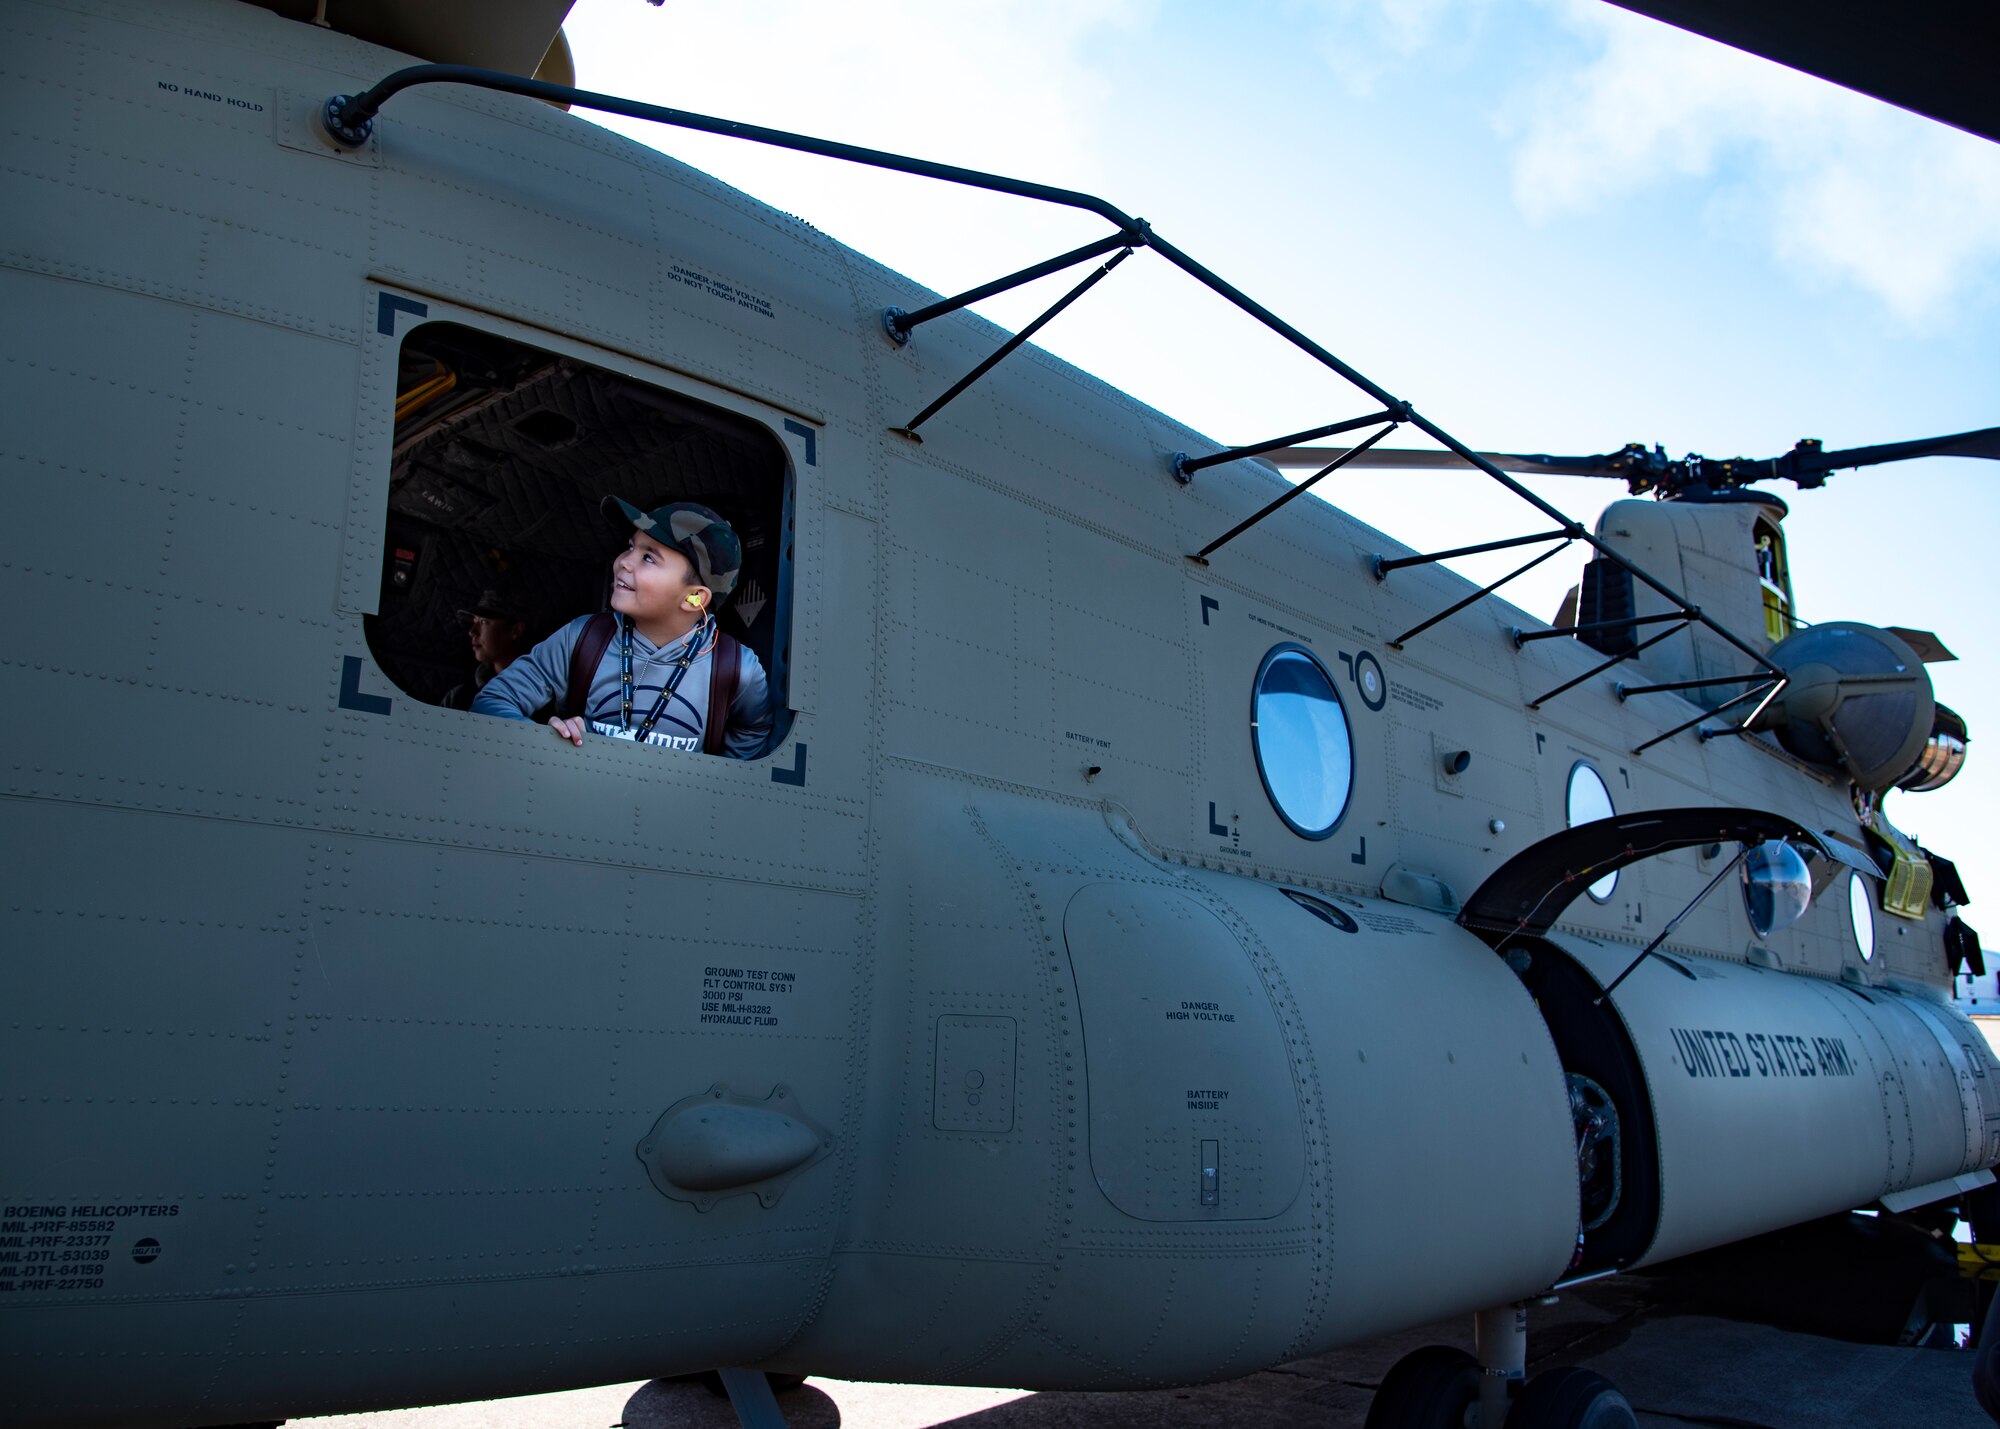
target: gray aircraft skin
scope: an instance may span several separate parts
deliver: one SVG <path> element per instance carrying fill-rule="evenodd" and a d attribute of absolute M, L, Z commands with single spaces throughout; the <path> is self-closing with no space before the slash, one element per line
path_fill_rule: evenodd
<path fill-rule="evenodd" d="M 1176 482 L 1169 458 L 1218 445 L 1029 346 L 907 439 L 893 431 L 1005 336 L 963 311 L 893 344 L 880 314 L 933 296 L 812 229 L 664 156 L 534 100 L 445 85 L 402 94 L 352 152 L 317 127 L 320 104 L 411 62 L 408 55 L 234 0 L 27 0 L 0 14 L 9 59 L 0 254 L 10 339 L 7 507 L 6 989 L 0 1423 L 191 1427 L 499 1396 L 737 1365 L 869 1379 L 1101 1390 L 1211 1380 L 1909 1192 L 1918 1203 L 1974 1185 L 2000 1155 L 2000 1080 L 1984 1041 L 1949 1004 L 1943 899 L 1892 915 L 1866 853 L 1813 863 L 1818 896 L 1793 927 L 1757 937 L 1732 874 L 1600 1008 L 1594 998 L 1736 854 L 1707 841 L 1630 864 L 1504 956 L 1456 915 L 1504 864 L 1567 828 L 1575 770 L 1594 770 L 1616 810 L 1762 810 L 1833 846 L 1866 847 L 1851 780 L 1759 736 L 1643 742 L 1704 712 L 1675 693 L 1620 700 L 1615 685 L 1721 676 L 1744 662 L 1702 630 L 1529 709 L 1603 657 L 1492 598 L 1391 649 L 1387 644 L 1473 589 L 1436 564 L 1369 573 L 1407 549 L 1320 501 L 1298 501 L 1200 565 L 1186 557 L 1289 487 L 1273 467 L 1239 460 Z M 783 709 L 772 748 L 746 761 L 587 739 L 438 706 L 464 644 L 451 615 L 503 575 L 582 614 L 619 538 L 596 513 L 608 493 L 721 505 L 751 549 L 731 628 L 763 658 Z M 1766 631 L 1754 546 L 1781 506 L 1618 501 L 1597 529 L 1737 630 Z M 1331 681 L 1312 748 L 1252 728 L 1253 693 L 1272 658 Z M 1582 1186 L 1571 1092 L 1580 1068 L 1604 1085 L 1620 1124 L 1616 1174 Z M 1324 837 L 1267 793 L 1337 784 L 1348 748 L 1352 786 Z"/>

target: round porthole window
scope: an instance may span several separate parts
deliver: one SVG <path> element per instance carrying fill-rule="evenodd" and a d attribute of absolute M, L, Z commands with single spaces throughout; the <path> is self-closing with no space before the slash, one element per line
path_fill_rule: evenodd
<path fill-rule="evenodd" d="M 1811 875 L 1803 857 L 1789 843 L 1775 838 L 1748 850 L 1740 869 L 1746 913 L 1755 935 L 1762 940 L 1795 924 L 1804 914 L 1811 901 Z"/>
<path fill-rule="evenodd" d="M 1859 873 L 1849 873 L 1849 900 L 1852 932 L 1863 962 L 1871 961 L 1874 950 L 1874 900 L 1867 879 Z"/>
<path fill-rule="evenodd" d="M 1567 820 L 1570 827 L 1612 817 L 1616 813 L 1608 789 L 1602 779 L 1590 765 L 1580 761 L 1571 769 L 1567 791 Z M 1616 886 L 1618 875 L 1615 870 L 1587 886 L 1586 892 L 1597 902 L 1607 902 Z"/>
<path fill-rule="evenodd" d="M 1342 703 L 1324 667 L 1304 648 L 1287 644 L 1274 647 L 1263 660 L 1256 679 L 1252 713 L 1253 746 L 1267 795 L 1289 829 L 1310 840 L 1329 836 L 1344 814 L 1352 788 L 1353 756 L 1351 737 Z"/>

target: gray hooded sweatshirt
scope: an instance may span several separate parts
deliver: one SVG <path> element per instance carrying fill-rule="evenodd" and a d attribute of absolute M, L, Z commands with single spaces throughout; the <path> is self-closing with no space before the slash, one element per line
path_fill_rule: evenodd
<path fill-rule="evenodd" d="M 588 728 L 601 736 L 631 740 L 652 710 L 687 643 L 698 631 L 660 647 L 632 628 L 632 705 L 629 728 L 621 718 L 622 667 L 621 633 L 613 635 L 596 670 L 585 705 Z M 525 720 L 565 691 L 572 653 L 590 617 L 572 620 L 483 685 L 470 706 L 475 713 Z M 730 709 L 723 749 L 731 758 L 751 758 L 763 750 L 774 721 L 766 674 L 754 652 L 739 643 L 739 683 Z M 648 744 L 690 751 L 702 749 L 714 655 L 706 650 L 695 658 L 646 738 Z"/>

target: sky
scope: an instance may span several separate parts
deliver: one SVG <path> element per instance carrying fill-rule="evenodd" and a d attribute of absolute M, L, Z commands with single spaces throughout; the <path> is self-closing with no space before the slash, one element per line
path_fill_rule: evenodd
<path fill-rule="evenodd" d="M 916 1 L 580 0 L 567 25 L 581 87 L 1093 192 L 1133 214 L 1475 449 L 1588 454 L 1636 441 L 1714 457 L 1778 455 L 1809 435 L 1836 449 L 2000 425 L 2000 146 L 1594 0 L 988 0 L 975 6 Z M 1799 614 L 1935 630 L 1960 661 L 1930 668 L 1940 698 L 1969 719 L 1973 740 L 1966 770 L 1945 791 L 1891 798 L 1896 824 L 1959 863 L 1971 893 L 2000 905 L 2000 839 L 1985 816 L 2000 785 L 2000 756 L 1980 736 L 2000 724 L 2000 624 L 1988 572 L 2000 510 L 2000 462 L 1935 459 L 1837 474 L 1820 492 L 1783 491 Z M 1151 255 L 1141 253 L 1041 334 L 1041 345 L 1223 442 L 1246 442 L 1369 411 L 1373 405 Z M 608 118 L 603 122 L 714 174 L 937 290 L 953 293 L 1104 234 L 1100 219 L 723 139 Z M 1543 518 L 1481 476 L 1340 473 L 1318 489 L 1362 519 L 1423 550 L 1538 530 Z M 1587 523 L 1620 490 L 1611 482 L 1558 479 L 1533 483 L 1556 506 Z M 979 307 L 993 321 L 1019 328 L 1081 276 L 1071 273 Z M 1547 619 L 1581 563 L 1556 559 L 1507 593 Z M 1484 581 L 1508 566 L 1461 565 Z"/>

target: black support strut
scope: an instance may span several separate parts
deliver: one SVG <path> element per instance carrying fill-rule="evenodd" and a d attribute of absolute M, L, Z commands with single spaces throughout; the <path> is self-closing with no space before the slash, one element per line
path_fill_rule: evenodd
<path fill-rule="evenodd" d="M 1189 559 L 1205 563 L 1208 556 L 1309 489 L 1320 480 L 1346 464 L 1385 438 L 1395 430 L 1397 424 L 1392 422 L 1346 451 L 1311 476 L 1298 483 L 1253 515 L 1210 543 Z"/>
<path fill-rule="evenodd" d="M 1713 715 L 1719 715 L 1725 711 L 1760 695 L 1766 696 L 1765 703 L 1789 683 L 1781 676 L 1765 685 L 1756 687 L 1710 710 L 1704 710 L 1694 718 L 1640 744 L 1631 752 L 1636 758 L 1646 750 L 1700 724 Z M 1704 742 L 1710 738 L 1747 732 L 1748 721 L 1742 726 L 1700 731 L 1699 738 Z M 1764 708 L 1761 702 L 1757 710 Z"/>
<path fill-rule="evenodd" d="M 1571 522 L 1564 529 L 1483 543 L 1434 553 L 1389 559 L 1378 554 L 1371 557 L 1370 568 L 1378 581 L 1383 580 L 1389 572 L 1407 567 L 1438 562 L 1468 555 L 1478 554 L 1567 538 L 1572 540 L 1584 536 L 1582 528 Z"/>
<path fill-rule="evenodd" d="M 1387 643 L 1389 648 L 1401 650 L 1405 642 L 1482 599 L 1567 548 L 1571 541 L 1563 540 L 1560 545 L 1553 545 L 1513 571 L 1403 633 Z M 1522 542 L 1510 542 L 1503 544 L 1518 545 Z"/>
<path fill-rule="evenodd" d="M 1679 610 L 1653 615 L 1595 622 L 1581 625 L 1559 626 L 1539 631 L 1515 629 L 1510 632 L 1517 648 L 1536 641 L 1558 638 L 1575 637 L 1606 631 L 1627 629 L 1640 625 L 1673 621 L 1685 623 L 1690 617 L 1684 612 Z"/>
<path fill-rule="evenodd" d="M 369 143 L 376 114 L 388 99 L 411 87 L 436 83 L 459 84 L 734 138 L 1089 212 L 1113 225 L 1117 235 L 1093 246 L 1096 253 L 1124 249 L 1099 271 L 903 429 L 913 439 L 916 427 L 1064 308 L 1135 247 L 1144 246 L 1374 400 L 1384 411 L 1372 420 L 1405 421 L 1562 526 L 1552 536 L 1463 548 L 1459 552 L 1378 562 L 1377 576 L 1397 567 L 1564 536 L 1582 541 L 1733 647 L 1772 680 L 1782 680 L 1783 672 L 1743 639 L 1694 607 L 1672 588 L 1567 518 L 1562 512 L 1271 311 L 1123 211 L 1097 196 L 978 171 L 462 65 L 427 64 L 396 71 L 359 95 L 332 95 L 320 109 L 321 124 L 335 144 L 354 149 Z M 911 314 L 885 314 L 885 327 L 900 341 L 917 323 L 1095 254 L 1077 251 Z M 1188 469 L 1275 448 L 1275 443 L 1188 462 Z M 1283 441 L 1304 441 L 1315 434 L 1298 434 Z M 1338 424 L 1317 433 L 1328 436 L 1342 429 Z"/>
<path fill-rule="evenodd" d="M 917 438 L 917 428 L 967 389 L 981 377 L 1034 336 L 1039 330 L 1087 292 L 1132 254 L 1132 249 L 1124 248 L 1095 270 L 1036 319 L 1007 341 L 898 430 L 902 436 Z"/>
<path fill-rule="evenodd" d="M 1177 479 L 1185 485 L 1196 471 L 1220 464 L 1251 457 L 1317 440 L 1324 437 L 1384 422 L 1394 425 L 1408 417 L 1407 406 L 1359 417 L 1241 447 L 1232 448 L 1200 458 L 1191 458 L 1184 452 L 1176 452 L 1171 465 Z M 1336 468 L 1345 457 L 1335 463 Z"/>
<path fill-rule="evenodd" d="M 1616 686 L 1617 697 L 1622 702 L 1632 696 L 1652 693 L 1675 692 L 1717 685 L 1742 684 L 1769 680 L 1769 676 L 1760 672 L 1747 675 L 1688 680 L 1641 686 L 1627 686 L 1621 683 Z M 1611 622 L 1610 624 L 1630 624 L 1634 622 Z"/>
<path fill-rule="evenodd" d="M 1592 1002 L 1592 1006 L 1601 1006 L 1624 981 L 1667 939 L 1686 917 L 1700 905 L 1715 888 L 1746 859 L 1753 846 L 1745 844 L 1732 861 L 1728 864 L 1677 914 L 1660 931 L 1641 951 L 1603 990 Z"/>
<path fill-rule="evenodd" d="M 906 344 L 911 334 L 918 326 L 990 297 L 1120 248 L 1142 246 L 1145 241 L 1144 224 L 1134 229 L 1115 234 L 962 293 L 907 313 L 897 307 L 886 309 L 883 316 L 883 328 L 899 346 Z"/>
<path fill-rule="evenodd" d="M 1542 704 L 1556 697 L 1631 658 L 1674 634 L 1686 624 L 1685 618 L 1681 624 L 1660 632 L 1637 644 L 1630 650 L 1613 656 L 1580 675 L 1544 693 L 1528 703 L 1528 709 L 1539 709 Z"/>

